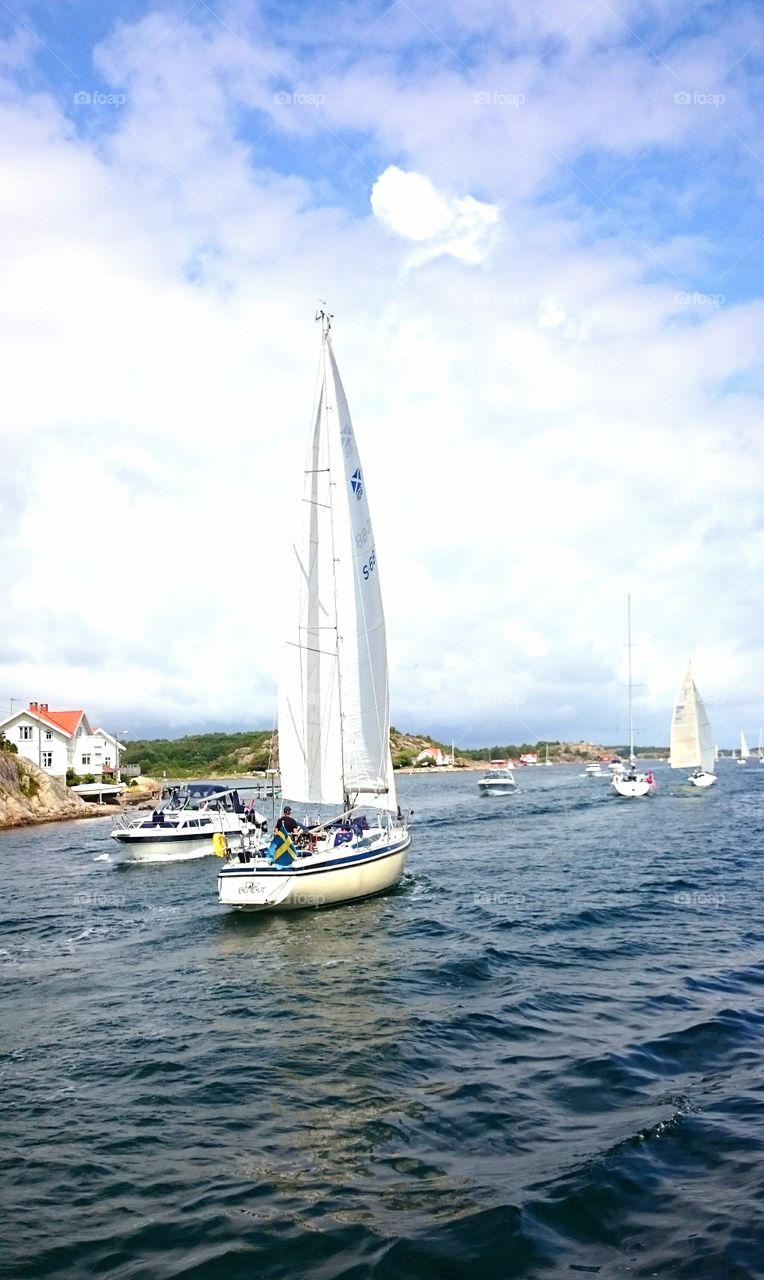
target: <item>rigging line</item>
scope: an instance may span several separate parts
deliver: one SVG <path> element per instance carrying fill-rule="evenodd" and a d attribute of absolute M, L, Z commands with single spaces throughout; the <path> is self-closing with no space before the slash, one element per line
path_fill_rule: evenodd
<path fill-rule="evenodd" d="M 287 647 L 296 649 L 302 652 L 310 652 L 319 654 L 336 659 L 338 654 L 330 650 L 325 650 L 315 646 L 287 641 Z"/>

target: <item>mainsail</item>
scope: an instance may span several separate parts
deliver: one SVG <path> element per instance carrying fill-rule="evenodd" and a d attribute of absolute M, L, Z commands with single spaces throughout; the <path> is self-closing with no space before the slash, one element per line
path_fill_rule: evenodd
<path fill-rule="evenodd" d="M 389 744 L 389 696 L 385 624 L 378 565 L 365 481 L 346 398 L 332 350 L 328 322 L 325 318 L 321 390 L 305 475 L 303 535 L 294 549 L 295 592 L 284 597 L 287 609 L 296 608 L 297 614 L 288 636 L 286 661 L 279 694 L 279 748 L 282 795 L 299 801 L 343 805 L 359 802 L 372 807 L 395 810 L 396 802 Z"/>
<path fill-rule="evenodd" d="M 672 768 L 701 768 L 704 772 L 713 773 L 715 751 L 712 731 L 709 720 L 692 675 L 689 667 L 676 700 L 671 728 L 670 751 L 670 764 Z"/>
<path fill-rule="evenodd" d="M 741 729 L 740 736 L 740 759 L 749 759 L 751 754 L 744 732 Z"/>

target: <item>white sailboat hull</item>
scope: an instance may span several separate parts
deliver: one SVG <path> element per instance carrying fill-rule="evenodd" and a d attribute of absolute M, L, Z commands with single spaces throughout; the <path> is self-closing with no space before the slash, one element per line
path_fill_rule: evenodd
<path fill-rule="evenodd" d="M 704 773 L 690 776 L 689 781 L 693 786 L 701 788 L 707 788 L 713 785 L 717 780 L 716 775 L 706 772 L 702 772 Z"/>
<path fill-rule="evenodd" d="M 631 779 L 624 777 L 615 776 L 612 780 L 611 784 L 618 795 L 627 798 L 639 798 L 655 792 L 655 784 L 648 781 L 644 778 Z"/>
<path fill-rule="evenodd" d="M 378 835 L 296 860 L 290 867 L 283 868 L 270 864 L 261 856 L 248 863 L 227 862 L 218 874 L 218 896 L 221 904 L 241 911 L 302 910 L 337 905 L 377 895 L 395 886 L 403 875 L 411 838 L 405 828 L 399 827 Z"/>

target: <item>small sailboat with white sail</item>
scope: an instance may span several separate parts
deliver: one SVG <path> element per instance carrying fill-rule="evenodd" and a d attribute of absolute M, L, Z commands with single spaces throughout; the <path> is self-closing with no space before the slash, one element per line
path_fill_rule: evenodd
<path fill-rule="evenodd" d="M 691 784 L 699 788 L 711 787 L 717 780 L 714 771 L 715 750 L 711 726 L 689 666 L 676 699 L 672 718 L 670 740 L 670 768 L 675 769 L 693 768 L 693 772 L 688 779 Z"/>
<path fill-rule="evenodd" d="M 322 311 L 322 368 L 319 401 L 305 470 L 303 539 L 294 547 L 294 616 L 288 626 L 285 662 L 279 693 L 278 726 L 282 796 L 316 808 L 315 818 L 304 823 L 300 834 L 278 829 L 268 848 L 240 849 L 219 869 L 218 901 L 239 910 L 295 909 L 339 904 L 383 893 L 401 880 L 411 839 L 397 802 L 391 757 L 387 647 L 379 568 L 366 487 L 348 406 L 332 348 L 330 316 Z M 324 817 L 326 806 L 333 806 L 332 817 Z"/>
<path fill-rule="evenodd" d="M 740 765 L 745 765 L 751 754 L 744 731 L 741 728 L 740 735 L 740 752 L 736 762 Z"/>
<path fill-rule="evenodd" d="M 629 727 L 629 765 L 620 771 L 612 773 L 611 784 L 617 794 L 625 798 L 640 798 L 655 792 L 656 786 L 653 774 L 637 771 L 634 750 L 633 710 L 632 653 L 631 628 L 631 608 L 629 595 L 627 612 L 628 618 L 628 705 Z"/>

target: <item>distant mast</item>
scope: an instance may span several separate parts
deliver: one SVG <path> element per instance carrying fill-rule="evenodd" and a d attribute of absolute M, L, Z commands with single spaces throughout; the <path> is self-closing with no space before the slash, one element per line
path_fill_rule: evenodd
<path fill-rule="evenodd" d="M 629 728 L 629 760 L 632 767 L 636 764 L 633 741 L 632 685 L 632 652 L 631 629 L 631 598 L 629 593 L 627 600 L 627 634 L 628 638 L 627 642 L 628 656 L 628 706 Z"/>

